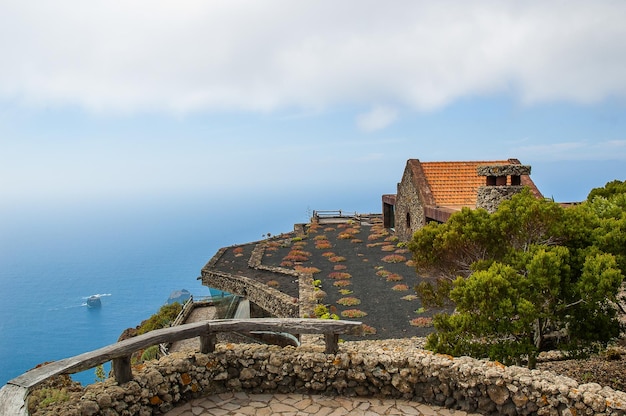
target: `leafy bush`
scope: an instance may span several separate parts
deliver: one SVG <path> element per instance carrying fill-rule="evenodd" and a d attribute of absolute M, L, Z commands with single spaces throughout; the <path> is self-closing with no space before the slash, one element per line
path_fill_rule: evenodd
<path fill-rule="evenodd" d="M 170 325 L 182 310 L 182 305 L 177 302 L 171 304 L 163 305 L 156 314 L 152 315 L 149 319 L 143 322 L 137 330 L 137 334 L 139 335 L 158 329 L 169 327 Z"/>

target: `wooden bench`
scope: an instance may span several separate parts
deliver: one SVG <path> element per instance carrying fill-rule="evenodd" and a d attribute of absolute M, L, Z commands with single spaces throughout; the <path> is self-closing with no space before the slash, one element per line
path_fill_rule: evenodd
<path fill-rule="evenodd" d="M 337 353 L 339 334 L 359 334 L 361 330 L 361 322 L 338 320 L 327 320 L 292 318 L 263 318 L 265 319 L 215 320 L 186 324 L 153 331 L 89 352 L 50 363 L 31 370 L 9 381 L 0 391 L 0 416 L 28 415 L 25 400 L 29 390 L 49 378 L 62 374 L 71 374 L 93 368 L 111 360 L 114 376 L 118 383 L 122 384 L 132 380 L 131 357 L 134 352 L 163 343 L 170 343 L 200 336 L 200 353 L 213 353 L 216 342 L 216 334 L 222 332 L 241 332 L 268 331 L 295 334 L 323 334 L 325 338 L 325 353 L 330 354 Z"/>

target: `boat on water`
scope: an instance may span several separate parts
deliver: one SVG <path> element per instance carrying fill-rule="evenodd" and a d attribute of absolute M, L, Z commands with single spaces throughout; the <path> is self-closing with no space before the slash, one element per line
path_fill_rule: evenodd
<path fill-rule="evenodd" d="M 93 295 L 88 298 L 87 299 L 87 304 L 88 308 L 98 308 L 102 306 L 100 297 L 95 295 Z"/>

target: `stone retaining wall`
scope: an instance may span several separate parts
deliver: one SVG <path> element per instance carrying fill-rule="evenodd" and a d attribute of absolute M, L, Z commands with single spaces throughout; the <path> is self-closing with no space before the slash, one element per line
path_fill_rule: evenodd
<path fill-rule="evenodd" d="M 414 339 L 350 342 L 341 344 L 339 354 L 324 354 L 322 345 L 280 348 L 275 346 L 240 344 L 220 344 L 212 355 L 193 352 L 177 353 L 149 363 L 134 371 L 134 380 L 119 387 L 113 379 L 88 386 L 81 397 L 75 396 L 61 407 L 50 408 L 48 414 L 81 415 L 142 415 L 161 414 L 190 399 L 219 392 L 245 390 L 252 393 L 286 393 L 293 392 L 353 396 L 398 397 L 470 412 L 505 415 L 626 415 L 626 394 L 593 383 L 580 385 L 574 380 L 547 372 L 516 367 L 506 367 L 498 363 L 464 357 L 458 358 L 433 354 L 419 348 L 422 340 Z"/>

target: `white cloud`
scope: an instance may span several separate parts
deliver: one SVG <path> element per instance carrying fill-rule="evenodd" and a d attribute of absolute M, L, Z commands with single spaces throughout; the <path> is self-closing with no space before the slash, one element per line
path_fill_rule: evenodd
<path fill-rule="evenodd" d="M 556 2 L 448 1 L 431 2 L 419 1 L 297 1 L 189 0 L 182 2 L 158 1 L 95 1 L 61 0 L 53 2 L 4 0 L 0 5 L 0 98 L 38 107 L 65 105 L 84 107 L 92 111 L 117 112 L 160 111 L 178 113 L 212 110 L 274 111 L 293 107 L 315 111 L 337 105 L 391 102 L 421 111 L 440 108 L 462 97 L 499 93 L 512 94 L 526 104 L 558 100 L 592 103 L 612 96 L 626 97 L 626 30 L 622 17 L 626 14 L 626 2 L 613 0 Z"/>
<path fill-rule="evenodd" d="M 357 117 L 357 125 L 362 131 L 370 132 L 382 129 L 393 123 L 398 117 L 397 111 L 391 108 L 378 106 L 366 113 L 362 114 Z"/>

